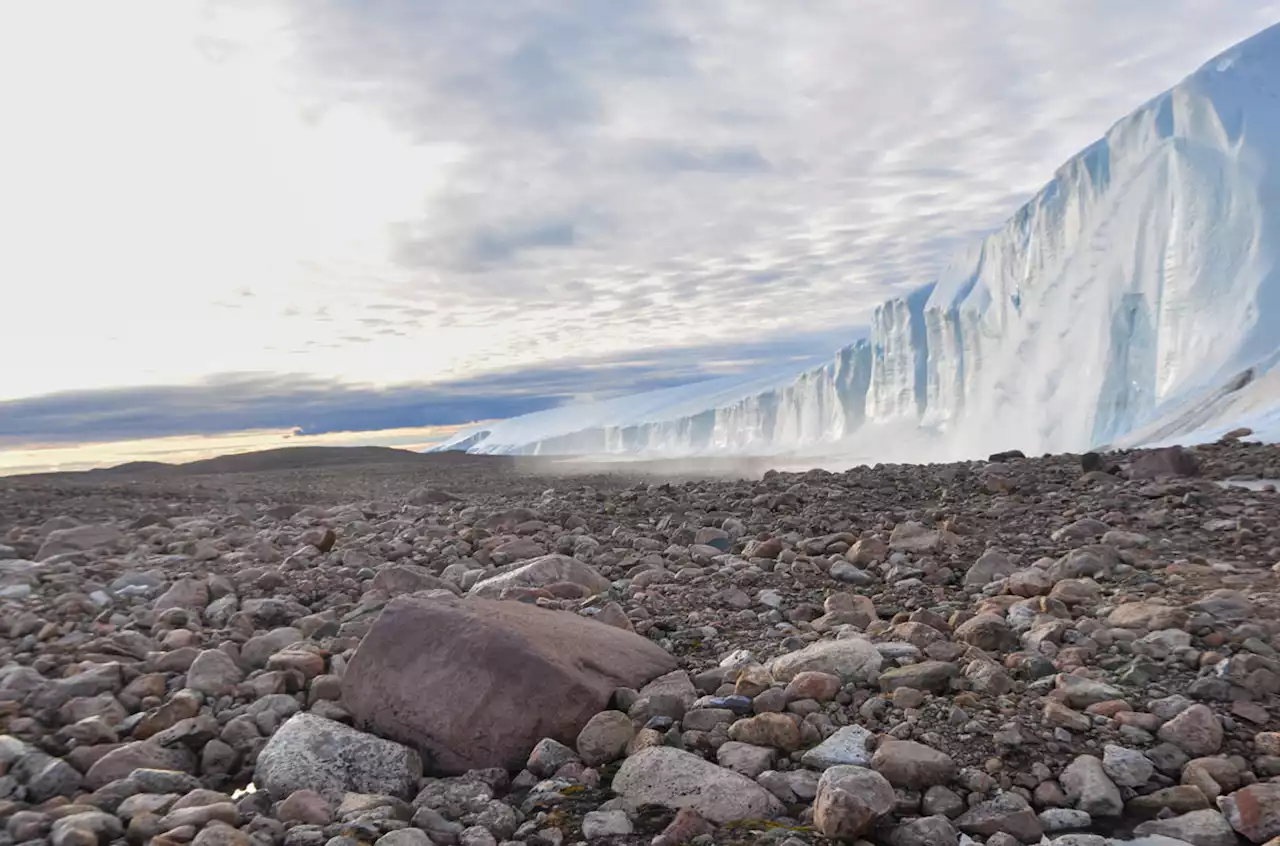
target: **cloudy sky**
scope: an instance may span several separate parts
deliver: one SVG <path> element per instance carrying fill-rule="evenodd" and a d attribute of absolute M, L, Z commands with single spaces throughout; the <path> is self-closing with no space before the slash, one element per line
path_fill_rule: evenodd
<path fill-rule="evenodd" d="M 1130 111 L 1233 43 L 1280 19 L 1276 0 L 635 0 L 16 0 L 0 4 L 0 232 L 0 444 L 104 440 L 275 427 L 325 431 L 461 423 L 825 352 L 841 344 L 883 298 L 929 280 L 956 246 L 1001 223 L 1069 157 Z"/>

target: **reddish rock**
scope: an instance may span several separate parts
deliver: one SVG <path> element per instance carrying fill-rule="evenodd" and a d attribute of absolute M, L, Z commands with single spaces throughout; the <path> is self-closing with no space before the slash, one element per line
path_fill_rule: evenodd
<path fill-rule="evenodd" d="M 615 688 L 640 688 L 650 680 L 675 668 L 674 659 L 646 638 L 572 614 L 517 603 L 477 599 L 429 599 L 404 595 L 389 603 L 362 642 L 343 677 L 342 702 L 359 726 L 420 750 L 427 770 L 448 774 L 496 766 L 519 771 L 536 743 L 546 736 L 571 746 L 590 718 L 605 709 Z"/>

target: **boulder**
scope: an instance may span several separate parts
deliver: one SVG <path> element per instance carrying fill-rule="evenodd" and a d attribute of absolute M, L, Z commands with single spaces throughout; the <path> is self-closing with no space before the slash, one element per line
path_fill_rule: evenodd
<path fill-rule="evenodd" d="M 1196 704 L 1184 710 L 1160 728 L 1159 739 L 1171 743 L 1193 756 L 1200 757 L 1212 755 L 1218 752 L 1221 747 L 1223 739 L 1223 731 L 1221 723 L 1211 709 L 1202 704 Z"/>
<path fill-rule="evenodd" d="M 1233 828 L 1243 836 L 1255 843 L 1263 843 L 1280 835 L 1280 783 L 1257 783 L 1243 788 L 1220 799 L 1219 804 L 1222 813 Z"/>
<path fill-rule="evenodd" d="M 450 775 L 494 766 L 519 771 L 536 743 L 546 736 L 572 747 L 590 718 L 606 708 L 615 688 L 635 688 L 675 668 L 675 661 L 664 650 L 639 635 L 575 615 L 516 602 L 401 596 L 388 603 L 350 661 L 342 682 L 342 703 L 359 726 L 419 750 L 429 771 Z"/>
<path fill-rule="evenodd" d="M 736 772 L 711 764 L 699 756 L 670 747 L 656 746 L 643 749 L 625 760 L 612 781 L 612 790 L 634 807 L 651 804 L 678 810 L 688 808 L 716 824 L 745 819 L 767 819 L 781 814 L 784 809 L 780 801 L 759 784 Z"/>
<path fill-rule="evenodd" d="M 1107 774 L 1103 761 L 1092 755 L 1080 755 L 1060 774 L 1059 780 L 1069 800 L 1077 809 L 1087 812 L 1093 817 L 1104 817 L 1119 816 L 1124 809 L 1124 802 L 1119 790 Z"/>
<path fill-rule="evenodd" d="M 438 577 L 423 567 L 396 564 L 379 569 L 371 583 L 371 589 L 382 590 L 393 595 L 431 590 L 448 590 L 454 593 L 459 593 L 459 589 L 451 583 Z"/>
<path fill-rule="evenodd" d="M 946 784 L 956 773 L 957 767 L 950 755 L 914 741 L 886 740 L 878 746 L 872 758 L 871 767 L 895 786 L 915 790 L 923 790 L 931 786 Z"/>
<path fill-rule="evenodd" d="M 549 554 L 502 568 L 495 574 L 476 583 L 468 592 L 473 596 L 497 599 L 509 588 L 539 588 L 558 583 L 567 582 L 580 585 L 590 596 L 610 589 L 611 583 L 592 566 L 575 558 L 559 554 Z"/>
<path fill-rule="evenodd" d="M 768 666 L 772 675 L 777 681 L 788 682 L 801 672 L 811 671 L 832 674 L 845 680 L 871 684 L 878 680 L 883 659 L 873 643 L 861 638 L 852 637 L 835 640 L 821 641 L 796 651 L 775 658 Z"/>
<path fill-rule="evenodd" d="M 400 744 L 358 731 L 341 723 L 304 712 L 291 717 L 273 735 L 258 757 L 254 782 L 274 796 L 282 799 L 302 790 L 313 791 L 333 803 L 340 802 L 347 792 L 388 795 L 403 798 L 413 797 L 422 774 L 422 763 L 416 752 Z"/>
<path fill-rule="evenodd" d="M 1140 823 L 1134 830 L 1135 836 L 1148 837 L 1154 835 L 1172 838 L 1198 846 L 1236 846 L 1239 842 L 1231 825 L 1218 810 L 1196 810 L 1179 816 Z"/>
<path fill-rule="evenodd" d="M 123 538 L 122 532 L 113 526 L 105 525 L 86 525 L 54 530 L 48 534 L 35 556 L 35 560 L 42 561 L 56 555 L 113 546 Z"/>
<path fill-rule="evenodd" d="M 85 786 L 93 791 L 112 781 L 128 777 L 135 769 L 149 769 L 170 770 L 192 773 L 196 768 L 195 755 L 183 747 L 166 747 L 150 741 L 134 741 L 109 752 L 94 763 L 85 775 Z"/>
<path fill-rule="evenodd" d="M 1129 478 L 1137 480 L 1146 480 L 1169 476 L 1197 476 L 1200 471 L 1199 460 L 1181 446 L 1176 445 L 1168 447 L 1150 450 L 1139 455 L 1129 466 Z"/>
<path fill-rule="evenodd" d="M 877 772 L 857 766 L 836 766 L 826 770 L 820 779 L 813 809 L 815 829 L 825 837 L 837 840 L 853 840 L 865 833 L 878 819 L 893 810 L 896 800 L 892 785 Z"/>

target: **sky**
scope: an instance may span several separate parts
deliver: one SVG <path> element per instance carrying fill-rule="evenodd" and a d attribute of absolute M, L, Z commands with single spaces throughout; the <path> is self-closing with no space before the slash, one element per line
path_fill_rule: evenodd
<path fill-rule="evenodd" d="M 312 433 L 450 426 L 824 354 L 849 340 L 879 301 L 931 280 L 956 248 L 997 226 L 1049 179 L 1056 167 L 1126 114 L 1224 49 L 1280 19 L 1280 0 L 819 0 L 790 4 L 753 0 L 217 0 L 16 0 L 0 5 L 0 233 L 0 449 L 268 430 Z"/>

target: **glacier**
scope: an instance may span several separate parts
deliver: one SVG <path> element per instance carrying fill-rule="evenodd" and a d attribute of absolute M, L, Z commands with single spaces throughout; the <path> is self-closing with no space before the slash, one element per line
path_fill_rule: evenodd
<path fill-rule="evenodd" d="M 1035 454 L 1213 438 L 1238 424 L 1252 426 L 1257 437 L 1280 441 L 1280 91 L 1280 24 L 1220 54 L 1171 89 L 1146 103 L 1061 167 L 1049 183 L 1000 228 L 962 250 L 932 283 L 877 307 L 867 332 L 825 362 L 797 373 L 795 364 L 598 402 L 570 405 L 468 429 L 435 449 L 505 454 L 651 456 L 731 454 L 817 455 L 876 461 L 960 460 L 1012 448 Z"/>

